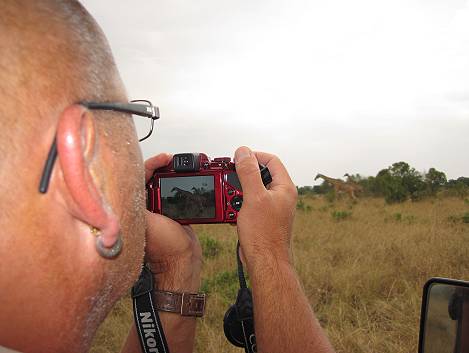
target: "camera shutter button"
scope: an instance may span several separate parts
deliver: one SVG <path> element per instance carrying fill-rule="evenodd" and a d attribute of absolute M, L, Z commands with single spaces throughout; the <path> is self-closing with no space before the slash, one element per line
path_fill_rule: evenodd
<path fill-rule="evenodd" d="M 239 211 L 241 208 L 243 201 L 242 197 L 238 196 L 236 196 L 232 198 L 231 202 L 231 206 L 232 206 L 234 210 Z"/>

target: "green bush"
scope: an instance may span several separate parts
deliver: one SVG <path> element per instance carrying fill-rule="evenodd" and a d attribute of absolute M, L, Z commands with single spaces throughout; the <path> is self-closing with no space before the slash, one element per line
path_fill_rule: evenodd
<path fill-rule="evenodd" d="M 448 222 L 453 223 L 459 223 L 461 219 L 459 218 L 461 217 L 457 216 L 452 215 L 447 218 Z"/>
<path fill-rule="evenodd" d="M 414 201 L 420 200 L 428 194 L 428 189 L 422 174 L 417 171 L 405 162 L 398 162 L 393 164 L 389 167 L 380 171 L 376 177 L 371 177 L 362 180 L 361 184 L 365 190 L 365 194 L 384 197 L 387 203 L 397 203 L 405 201 L 410 198 Z M 434 186 L 435 190 L 441 181 L 441 175 L 433 168 L 431 168 L 432 172 L 428 178 L 428 183 Z"/>
<path fill-rule="evenodd" d="M 334 189 L 331 189 L 330 191 L 325 194 L 325 199 L 330 203 L 334 202 L 336 198 L 336 195 Z"/>
<path fill-rule="evenodd" d="M 297 185 L 297 189 L 298 195 L 302 196 L 303 195 L 313 195 L 315 193 L 314 188 L 313 186 L 304 186 L 298 187 Z"/>
<path fill-rule="evenodd" d="M 322 206 L 318 208 L 318 211 L 323 212 L 327 212 L 329 208 L 328 206 Z"/>
<path fill-rule="evenodd" d="M 454 216 L 455 215 L 451 216 L 448 217 L 448 221 L 452 223 L 462 223 L 469 224 L 469 212 L 467 212 L 462 215 Z"/>
<path fill-rule="evenodd" d="M 317 185 L 313 186 L 313 192 L 316 194 L 326 194 L 332 190 L 333 190 L 333 187 L 328 183 L 324 181 L 319 185 Z"/>
<path fill-rule="evenodd" d="M 217 240 L 213 238 L 207 236 L 201 235 L 199 239 L 202 249 L 203 258 L 215 258 L 222 250 L 222 244 Z"/>
<path fill-rule="evenodd" d="M 469 223 L 469 212 L 466 212 L 461 218 L 464 224 L 465 222 L 466 224 Z"/>
<path fill-rule="evenodd" d="M 458 197 L 463 199 L 469 196 L 469 187 L 467 183 L 468 178 L 462 177 L 459 178 L 455 180 L 453 179 L 448 181 L 446 185 L 446 189 L 444 193 L 446 197 L 447 196 Z"/>
<path fill-rule="evenodd" d="M 389 218 L 387 217 L 385 218 L 385 222 L 392 221 L 396 222 L 401 223 L 413 224 L 416 220 L 416 217 L 412 215 L 403 215 L 402 213 L 398 212 L 397 212 L 393 214 Z"/>
<path fill-rule="evenodd" d="M 447 178 L 444 172 L 439 171 L 434 168 L 430 168 L 428 172 L 425 175 L 425 183 L 427 184 L 427 188 L 430 195 L 436 195 L 437 191 L 441 189 L 447 182 Z"/>
<path fill-rule="evenodd" d="M 301 211 L 310 212 L 312 211 L 312 207 L 311 206 L 306 204 L 302 199 L 299 199 L 297 202 L 296 209 Z"/>
<path fill-rule="evenodd" d="M 410 193 L 406 189 L 401 180 L 396 178 L 391 177 L 387 177 L 382 179 L 381 181 L 383 185 L 382 187 L 385 200 L 389 204 L 402 202 L 408 199 Z"/>
<path fill-rule="evenodd" d="M 303 210 L 304 212 L 305 208 L 305 204 L 303 200 L 301 199 L 300 198 L 297 202 L 296 207 L 297 210 Z"/>
<path fill-rule="evenodd" d="M 232 271 L 223 271 L 218 273 L 212 278 L 208 279 L 204 279 L 202 282 L 201 291 L 208 294 L 212 293 L 216 293 L 222 297 L 227 303 L 234 302 L 236 299 L 237 292 L 239 287 L 239 281 L 238 277 L 237 270 Z"/>
<path fill-rule="evenodd" d="M 331 213 L 332 218 L 336 221 L 340 221 L 344 220 L 348 218 L 352 215 L 352 213 L 348 211 L 338 211 L 336 210 Z"/>
<path fill-rule="evenodd" d="M 415 222 L 416 221 L 416 217 L 412 215 L 408 215 L 406 216 L 405 216 L 404 220 L 406 223 L 411 224 Z"/>

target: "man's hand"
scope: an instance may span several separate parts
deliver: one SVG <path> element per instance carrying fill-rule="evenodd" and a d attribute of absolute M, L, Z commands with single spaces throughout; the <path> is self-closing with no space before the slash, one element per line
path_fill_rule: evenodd
<path fill-rule="evenodd" d="M 257 352 L 262 353 L 298 352 L 333 353 L 333 349 L 315 317 L 313 312 L 299 282 L 291 261 L 291 247 L 292 227 L 297 197 L 297 191 L 285 168 L 278 158 L 266 153 L 252 152 L 246 147 L 240 147 L 235 154 L 236 170 L 243 189 L 243 205 L 237 220 L 238 234 L 252 285 Z M 273 180 L 266 190 L 262 182 L 258 163 L 267 165 Z"/>
<path fill-rule="evenodd" d="M 197 292 L 199 288 L 202 257 L 202 251 L 198 239 L 190 226 L 183 226 L 167 217 L 146 211 L 147 228 L 146 233 L 145 261 L 149 264 L 154 275 L 156 289 L 178 292 Z M 177 313 L 159 312 L 159 316 L 161 320 L 170 351 L 174 353 L 187 353 L 193 351 L 195 334 L 196 319 L 192 317 L 183 317 Z M 166 166 L 171 162 L 172 156 L 167 154 L 160 154 L 145 161 L 145 182 L 147 183 L 156 169 Z M 133 326 L 122 352 L 141 352 L 139 340 L 135 326 Z"/>
<path fill-rule="evenodd" d="M 190 291 L 195 292 L 199 289 L 200 283 L 200 276 L 202 257 L 202 251 L 198 239 L 190 226 L 183 226 L 171 219 L 162 215 L 146 211 L 147 228 L 146 239 L 145 261 L 150 264 L 151 271 L 156 274 L 156 282 L 158 289 L 162 290 L 179 291 Z M 147 183 L 156 169 L 166 166 L 171 162 L 172 156 L 167 154 L 160 154 L 145 161 L 145 178 Z"/>
<path fill-rule="evenodd" d="M 291 259 L 290 252 L 291 233 L 297 198 L 297 190 L 281 161 L 275 156 L 270 154 L 250 151 L 247 147 L 241 147 L 236 152 L 235 156 L 236 170 L 243 189 L 243 205 L 237 219 L 237 225 L 241 248 L 248 268 L 255 266 L 258 261 L 263 261 L 267 257 L 290 263 Z M 272 176 L 273 181 L 266 190 L 262 182 L 259 167 L 259 163 L 267 166 Z"/>

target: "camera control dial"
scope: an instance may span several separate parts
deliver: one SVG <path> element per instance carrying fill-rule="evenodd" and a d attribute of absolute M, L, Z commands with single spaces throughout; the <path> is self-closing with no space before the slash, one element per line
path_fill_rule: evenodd
<path fill-rule="evenodd" d="M 243 202 L 243 198 L 240 196 L 236 196 L 231 199 L 231 205 L 234 210 L 239 211 L 241 208 Z"/>

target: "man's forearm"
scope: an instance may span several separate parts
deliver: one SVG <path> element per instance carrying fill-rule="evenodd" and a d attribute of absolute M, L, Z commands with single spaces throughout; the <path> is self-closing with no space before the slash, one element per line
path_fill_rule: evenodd
<path fill-rule="evenodd" d="M 249 270 L 253 291 L 255 328 L 258 353 L 297 352 L 331 353 L 333 350 L 324 331 L 320 326 L 304 293 L 293 268 L 290 264 L 284 261 L 280 262 L 271 257 L 256 262 Z"/>

